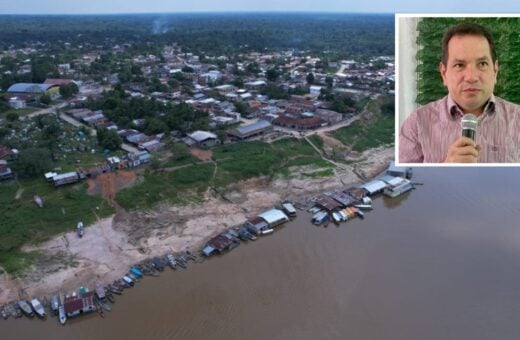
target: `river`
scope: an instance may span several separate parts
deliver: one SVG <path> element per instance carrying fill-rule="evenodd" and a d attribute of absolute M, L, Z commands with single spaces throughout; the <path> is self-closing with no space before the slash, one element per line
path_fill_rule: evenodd
<path fill-rule="evenodd" d="M 212 258 L 200 264 L 190 264 L 188 270 L 167 271 L 159 277 L 147 277 L 117 298 L 112 310 L 103 320 L 96 314 L 70 320 L 62 328 L 54 317 L 44 321 L 36 319 L 0 320 L 0 339 L 321 339 L 518 339 L 520 331 L 520 207 L 518 196 L 519 171 L 513 168 L 456 169 L 416 168 L 413 181 L 425 183 L 401 198 L 389 199 L 380 196 L 374 200 L 374 210 L 366 214 L 365 220 L 356 219 L 340 226 L 316 227 L 309 222 L 310 215 L 300 211 L 298 218 L 269 235 L 239 247 L 227 254 Z"/>

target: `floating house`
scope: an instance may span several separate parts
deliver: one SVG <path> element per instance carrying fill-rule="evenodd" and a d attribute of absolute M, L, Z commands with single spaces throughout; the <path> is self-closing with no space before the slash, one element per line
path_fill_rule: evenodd
<path fill-rule="evenodd" d="M 270 229 L 276 226 L 277 226 L 286 222 L 290 220 L 289 219 L 285 214 L 284 212 L 278 209 L 272 209 L 259 214 L 258 216 L 266 221 Z"/>
<path fill-rule="evenodd" d="M 95 292 L 87 292 L 78 296 L 72 296 L 64 298 L 64 307 L 67 317 L 73 317 L 79 315 L 83 313 L 87 313 L 92 312 L 97 310 L 95 303 Z"/>

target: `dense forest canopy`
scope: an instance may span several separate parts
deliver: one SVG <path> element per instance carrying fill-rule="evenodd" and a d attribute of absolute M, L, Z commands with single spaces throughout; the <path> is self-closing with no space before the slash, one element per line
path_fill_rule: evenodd
<path fill-rule="evenodd" d="M 91 45 L 117 44 L 130 43 L 135 44 L 156 43 L 161 44 L 175 42 L 190 52 L 199 53 L 203 52 L 207 55 L 216 55 L 254 50 L 258 51 L 288 49 L 306 50 L 312 53 L 330 51 L 342 57 L 356 57 L 370 55 L 392 55 L 394 50 L 394 19 L 392 15 L 337 14 L 309 13 L 301 14 L 295 13 L 227 14 L 208 13 L 204 14 L 175 14 L 60 16 L 34 16 L 8 15 L 0 16 L 0 26 L 3 34 L 0 43 L 0 51 L 12 47 L 25 47 L 27 43 L 58 44 L 80 44 L 88 41 Z"/>

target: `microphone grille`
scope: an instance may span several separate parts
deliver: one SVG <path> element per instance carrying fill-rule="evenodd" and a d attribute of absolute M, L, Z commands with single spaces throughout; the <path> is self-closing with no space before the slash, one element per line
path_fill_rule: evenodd
<path fill-rule="evenodd" d="M 469 114 L 465 114 L 462 118 L 461 123 L 462 130 L 476 130 L 478 122 L 478 120 L 476 116 L 474 114 L 468 113 Z"/>

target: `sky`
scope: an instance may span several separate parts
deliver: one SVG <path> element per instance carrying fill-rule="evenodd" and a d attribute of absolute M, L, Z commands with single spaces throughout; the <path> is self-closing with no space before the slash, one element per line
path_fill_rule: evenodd
<path fill-rule="evenodd" d="M 520 13 L 520 1 L 510 0 L 479 1 L 473 0 L 440 0 L 432 1 L 410 0 L 273 0 L 153 0 L 149 1 L 137 0 L 25 0 L 21 1 L 11 0 L 0 0 L 0 14 L 105 14 L 128 13 L 165 13 L 188 12 L 255 12 L 259 11 L 276 12 L 298 11 L 313 12 L 350 12 L 373 13 L 478 13 Z"/>

